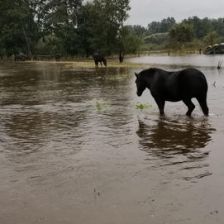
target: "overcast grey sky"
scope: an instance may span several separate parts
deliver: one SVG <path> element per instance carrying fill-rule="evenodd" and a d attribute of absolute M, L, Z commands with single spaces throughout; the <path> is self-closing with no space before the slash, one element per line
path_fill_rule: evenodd
<path fill-rule="evenodd" d="M 126 23 L 129 25 L 138 25 L 147 26 L 150 22 L 155 21 L 159 21 L 165 18 L 170 17 L 174 17 L 178 22 L 182 20 L 191 16 L 197 16 L 201 18 L 207 17 L 212 18 L 224 17 L 224 0 L 130 0 L 131 9 L 129 12 L 129 17 Z"/>

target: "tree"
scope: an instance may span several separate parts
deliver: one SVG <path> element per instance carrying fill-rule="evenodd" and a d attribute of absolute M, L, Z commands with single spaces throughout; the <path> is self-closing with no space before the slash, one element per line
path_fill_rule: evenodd
<path fill-rule="evenodd" d="M 159 21 L 154 21 L 149 24 L 148 25 L 148 34 L 163 33 L 165 33 L 169 31 L 176 23 L 175 19 L 172 17 L 168 17 L 168 18 L 161 20 L 163 21 L 157 22 Z"/>
<path fill-rule="evenodd" d="M 193 31 L 192 26 L 188 24 L 183 22 L 183 23 L 178 24 L 176 25 L 170 30 L 169 35 L 171 42 L 176 43 L 182 43 L 189 42 L 193 40 Z"/>
<path fill-rule="evenodd" d="M 217 32 L 213 31 L 209 33 L 204 37 L 204 41 L 206 45 L 213 45 L 218 42 L 219 38 L 219 34 L 218 36 Z"/>
<path fill-rule="evenodd" d="M 89 2 L 84 5 L 81 11 L 81 15 L 80 17 L 78 31 L 79 29 L 79 34 L 81 38 L 81 44 L 86 50 L 86 54 L 90 54 L 97 50 L 103 53 L 107 54 L 111 54 L 118 51 L 121 39 L 121 34 L 120 32 L 123 26 L 124 21 L 126 20 L 128 15 L 127 12 L 130 9 L 129 4 L 129 0 L 94 0 L 93 2 Z"/>
<path fill-rule="evenodd" d="M 208 18 L 201 19 L 196 16 L 192 17 L 188 17 L 190 18 L 183 20 L 183 23 L 187 24 L 191 26 L 192 26 L 192 30 L 195 37 L 198 38 L 203 38 L 211 29 L 210 23 Z"/>
<path fill-rule="evenodd" d="M 120 32 L 121 40 L 119 48 L 122 53 L 123 51 L 123 54 L 134 53 L 135 53 L 139 50 L 143 43 L 143 39 L 133 31 L 134 30 L 129 28 L 131 27 L 127 26 L 124 26 L 121 30 Z"/>
<path fill-rule="evenodd" d="M 32 53 L 32 48 L 37 36 L 37 26 L 34 20 L 33 11 L 32 7 L 33 1 L 31 0 L 0 0 L 0 28 L 1 26 L 0 35 L 0 43 L 4 49 L 5 54 L 9 55 L 18 53 L 19 52 L 23 52 L 29 55 L 33 54 Z"/>
<path fill-rule="evenodd" d="M 212 31 L 216 31 L 218 35 L 224 37 L 224 18 L 219 18 L 217 19 L 212 19 L 211 21 L 212 27 Z"/>
<path fill-rule="evenodd" d="M 128 26 L 124 26 L 126 27 L 132 32 L 138 36 L 140 37 L 144 37 L 147 33 L 147 29 L 144 27 L 140 25 L 126 25 Z"/>
<path fill-rule="evenodd" d="M 169 31 L 176 23 L 175 19 L 173 17 L 169 17 L 165 19 L 164 19 L 161 21 L 160 30 L 161 33 L 165 33 Z"/>
<path fill-rule="evenodd" d="M 73 46 L 77 39 L 77 35 L 78 19 L 80 9 L 82 5 L 82 0 L 47 0 L 49 1 L 44 0 L 40 5 L 39 9 L 38 20 L 42 28 L 43 37 L 47 37 L 52 36 L 51 38 L 46 38 L 49 40 L 54 40 L 55 45 L 53 54 L 73 55 L 77 53 L 76 48 Z"/>

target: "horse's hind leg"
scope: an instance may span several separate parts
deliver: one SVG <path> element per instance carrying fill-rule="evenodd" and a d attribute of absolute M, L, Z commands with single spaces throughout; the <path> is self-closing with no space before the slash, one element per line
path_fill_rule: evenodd
<path fill-rule="evenodd" d="M 205 116 L 208 116 L 209 112 L 209 111 L 206 100 L 206 95 L 204 96 L 196 97 L 196 98 L 198 101 Z"/>
<path fill-rule="evenodd" d="M 191 116 L 192 111 L 195 109 L 195 106 L 192 102 L 190 98 L 186 98 L 188 99 L 183 99 L 183 101 L 188 108 L 188 110 L 186 114 L 187 116 Z"/>
<path fill-rule="evenodd" d="M 107 66 L 107 62 L 105 58 L 103 61 L 104 66 L 106 67 Z"/>

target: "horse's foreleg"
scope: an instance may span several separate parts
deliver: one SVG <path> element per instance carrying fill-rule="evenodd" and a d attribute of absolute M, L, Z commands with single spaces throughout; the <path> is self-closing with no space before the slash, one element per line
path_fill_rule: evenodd
<path fill-rule="evenodd" d="M 154 98 L 158 106 L 160 113 L 160 115 L 164 115 L 164 113 L 165 101 L 159 98 Z"/>
<path fill-rule="evenodd" d="M 195 109 L 195 106 L 192 102 L 190 98 L 186 98 L 188 99 L 183 99 L 183 101 L 188 108 L 188 110 L 186 114 L 187 116 L 191 116 L 192 111 Z"/>

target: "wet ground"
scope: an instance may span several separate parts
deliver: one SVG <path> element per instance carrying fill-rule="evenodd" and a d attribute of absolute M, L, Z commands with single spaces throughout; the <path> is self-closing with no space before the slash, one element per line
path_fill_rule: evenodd
<path fill-rule="evenodd" d="M 31 63 L 0 64 L 0 224 L 7 224 L 114 224 L 144 224 L 148 223 L 159 224 L 200 224 L 223 223 L 224 207 L 224 106 L 224 70 L 217 70 L 215 66 L 199 67 L 206 75 L 209 84 L 208 101 L 211 115 L 206 119 L 195 100 L 196 108 L 191 119 L 185 116 L 186 108 L 182 103 L 167 103 L 165 109 L 166 115 L 163 119 L 159 117 L 157 107 L 148 91 L 140 99 L 136 95 L 134 72 L 139 72 L 143 68 L 77 68 L 70 63 Z M 161 68 L 170 69 L 166 64 Z"/>

